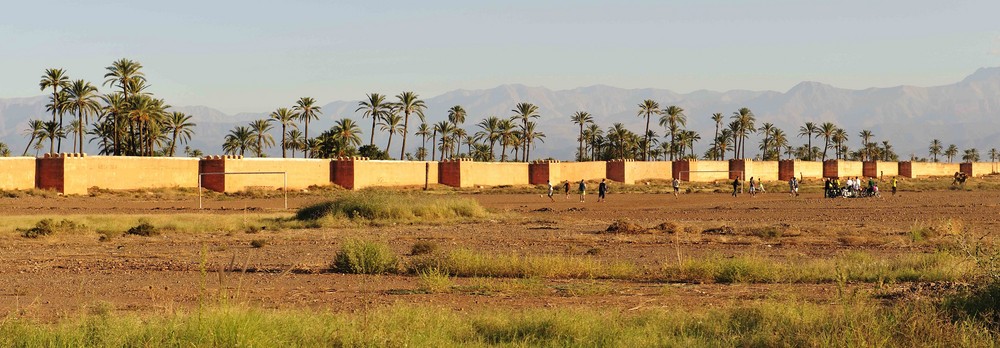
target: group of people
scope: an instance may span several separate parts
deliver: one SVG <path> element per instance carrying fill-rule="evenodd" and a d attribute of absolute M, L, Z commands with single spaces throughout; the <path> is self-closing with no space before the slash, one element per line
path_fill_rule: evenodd
<path fill-rule="evenodd" d="M 828 198 L 841 197 L 875 197 L 879 196 L 879 189 L 878 184 L 873 177 L 869 177 L 865 185 L 864 180 L 857 177 L 851 178 L 849 176 L 842 187 L 839 178 L 826 178 L 824 182 L 824 197 Z M 897 178 L 893 177 L 891 181 L 891 189 L 892 195 L 896 195 L 898 184 Z"/>
<path fill-rule="evenodd" d="M 606 195 L 608 191 L 608 187 L 606 179 L 602 179 L 598 186 L 598 202 L 604 202 L 606 199 Z M 578 184 L 579 202 L 585 202 L 587 186 L 585 180 L 581 180 Z M 550 180 L 547 181 L 548 191 L 548 198 L 554 202 L 555 187 L 552 184 Z M 564 181 L 563 187 L 566 199 L 568 199 L 570 194 L 570 181 Z"/>
<path fill-rule="evenodd" d="M 763 184 L 762 179 L 758 178 L 755 180 L 753 176 L 747 182 L 750 196 L 754 196 L 758 193 L 766 193 L 766 190 Z M 732 183 L 733 189 L 732 197 L 737 197 L 739 193 L 743 193 L 743 183 L 740 182 L 740 178 L 741 177 L 737 176 Z M 795 192 L 797 192 L 797 184 L 795 184 Z"/>

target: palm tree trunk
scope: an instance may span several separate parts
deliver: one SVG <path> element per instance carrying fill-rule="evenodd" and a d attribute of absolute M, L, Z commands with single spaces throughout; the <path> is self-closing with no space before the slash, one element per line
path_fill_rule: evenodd
<path fill-rule="evenodd" d="M 59 116 L 59 130 L 62 130 L 63 128 L 63 116 L 61 113 Z M 61 152 L 61 145 L 62 137 L 59 137 L 58 141 L 57 146 L 56 152 Z"/>
<path fill-rule="evenodd" d="M 583 122 L 580 122 L 580 128 L 579 139 L 579 144 L 578 161 L 582 161 L 584 156 L 583 141 Z"/>
<path fill-rule="evenodd" d="M 644 161 L 648 161 L 649 136 L 649 129 L 650 117 L 651 113 L 647 112 L 646 117 L 647 121 L 646 123 L 644 135 L 645 137 L 645 142 L 643 146 L 643 150 L 642 155 Z"/>
<path fill-rule="evenodd" d="M 404 112 L 404 131 L 402 135 L 402 141 L 399 160 L 403 160 L 405 152 L 407 135 L 408 131 L 408 119 L 410 115 L 410 113 L 408 112 Z"/>
<path fill-rule="evenodd" d="M 305 127 L 304 132 L 304 140 L 308 142 L 308 131 L 309 117 L 306 117 L 304 123 Z M 303 150 L 304 152 L 304 157 L 306 158 L 310 158 L 310 150 L 307 145 Z M 294 156 L 294 150 L 293 152 L 293 158 Z"/>
<path fill-rule="evenodd" d="M 34 141 L 36 137 L 37 132 L 35 132 L 33 131 L 30 139 L 22 155 L 22 156 L 26 156 L 28 150 Z"/>
<path fill-rule="evenodd" d="M 79 153 L 83 153 L 84 152 L 83 147 L 84 135 L 83 133 L 84 123 L 82 111 L 78 112 L 78 119 L 79 123 L 78 127 L 79 149 Z"/>
<path fill-rule="evenodd" d="M 286 127 L 283 123 L 282 126 L 282 135 L 281 140 L 282 158 L 286 158 L 286 139 L 285 135 Z M 294 153 L 293 156 L 294 158 Z"/>
<path fill-rule="evenodd" d="M 434 131 L 432 137 L 432 153 L 431 160 L 433 160 L 436 156 L 436 131 Z"/>
<path fill-rule="evenodd" d="M 393 135 L 394 132 L 391 132 L 390 130 L 388 140 L 386 148 L 386 152 L 387 154 L 389 150 L 391 147 L 391 143 Z"/>
<path fill-rule="evenodd" d="M 374 145 L 374 139 L 375 129 L 377 118 L 373 111 L 372 117 L 373 121 L 373 122 L 371 130 L 370 141 L 370 145 Z"/>

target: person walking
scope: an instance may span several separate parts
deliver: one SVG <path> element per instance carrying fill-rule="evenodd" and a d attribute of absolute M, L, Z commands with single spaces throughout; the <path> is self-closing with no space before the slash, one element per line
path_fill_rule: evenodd
<path fill-rule="evenodd" d="M 895 196 L 897 191 L 897 177 L 894 176 L 891 183 L 891 191 L 893 196 Z"/>
<path fill-rule="evenodd" d="M 607 184 L 606 183 L 606 179 L 602 179 L 601 183 L 599 185 L 599 197 L 598 202 L 604 202 L 606 199 L 606 195 L 608 188 Z"/>
<path fill-rule="evenodd" d="M 570 183 L 567 179 L 564 184 L 565 198 L 566 199 L 568 199 L 570 192 Z"/>
<path fill-rule="evenodd" d="M 762 184 L 762 179 L 758 178 L 757 181 L 757 189 L 758 193 L 762 193 L 760 194 L 766 193 L 763 183 Z"/>
<path fill-rule="evenodd" d="M 580 202 L 585 202 L 586 189 L 586 185 L 584 180 L 581 180 L 578 187 L 580 198 Z"/>
<path fill-rule="evenodd" d="M 547 195 L 549 199 L 553 202 L 554 202 L 554 197 L 553 199 L 554 192 L 554 188 L 550 180 L 547 180 L 547 184 L 548 188 Z"/>
<path fill-rule="evenodd" d="M 797 179 L 793 176 L 789 181 L 790 196 L 797 196 Z"/>
<path fill-rule="evenodd" d="M 750 193 L 751 197 L 754 197 L 756 193 L 756 188 L 754 184 L 755 180 L 754 181 L 754 177 L 751 177 L 748 182 L 749 182 L 749 195 Z"/>
<path fill-rule="evenodd" d="M 732 196 L 737 198 L 740 187 L 740 185 L 739 176 L 737 176 L 735 180 L 732 182 L 733 190 Z"/>
<path fill-rule="evenodd" d="M 678 196 L 679 192 L 679 181 L 675 176 L 672 181 L 673 195 L 675 196 L 675 200 Z"/>

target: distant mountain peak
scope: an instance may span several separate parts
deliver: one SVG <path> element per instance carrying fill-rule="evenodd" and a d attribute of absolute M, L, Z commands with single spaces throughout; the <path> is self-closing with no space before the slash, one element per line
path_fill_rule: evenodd
<path fill-rule="evenodd" d="M 978 69 L 972 74 L 966 77 L 962 82 L 980 81 L 995 80 L 1000 80 L 1000 67 L 984 67 Z"/>

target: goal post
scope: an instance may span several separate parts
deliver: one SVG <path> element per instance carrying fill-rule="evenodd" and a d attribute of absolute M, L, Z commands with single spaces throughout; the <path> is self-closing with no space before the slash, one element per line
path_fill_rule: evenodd
<path fill-rule="evenodd" d="M 284 201 L 284 209 L 288 210 L 287 172 L 221 172 L 199 173 L 198 185 L 199 193 L 198 197 L 199 209 L 203 209 L 203 178 L 207 175 L 223 175 L 221 176 L 230 175 L 281 175 L 283 183 L 282 185 L 282 189 Z"/>

